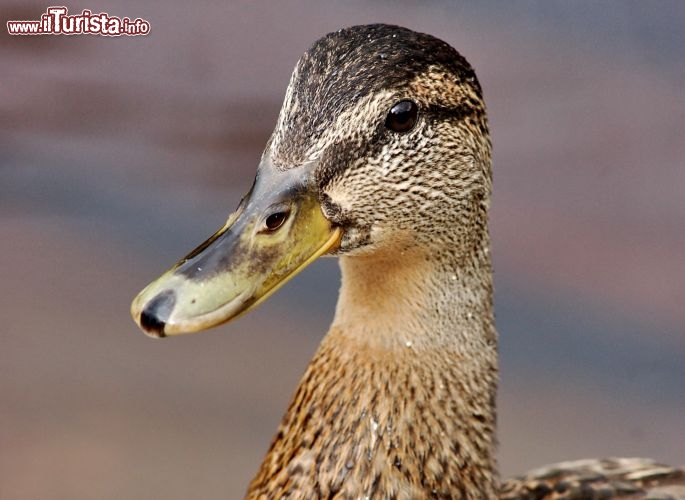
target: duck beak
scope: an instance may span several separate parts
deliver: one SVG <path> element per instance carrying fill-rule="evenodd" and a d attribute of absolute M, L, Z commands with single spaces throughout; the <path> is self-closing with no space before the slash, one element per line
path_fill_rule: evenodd
<path fill-rule="evenodd" d="M 255 307 L 319 256 L 339 247 L 342 230 L 334 226 L 324 217 L 312 179 L 313 164 L 282 171 L 274 167 L 269 160 L 264 160 L 259 167 L 255 183 L 236 211 L 222 228 L 163 275 L 140 292 L 132 303 L 131 312 L 134 320 L 146 334 L 156 337 L 200 331 L 226 322 Z"/>

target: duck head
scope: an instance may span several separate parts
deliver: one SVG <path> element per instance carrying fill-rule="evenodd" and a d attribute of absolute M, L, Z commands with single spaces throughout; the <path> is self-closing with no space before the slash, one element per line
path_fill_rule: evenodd
<path fill-rule="evenodd" d="M 403 251 L 409 247 L 425 248 L 429 254 L 447 252 L 456 259 L 465 258 L 487 236 L 487 213 L 491 184 L 489 135 L 480 85 L 469 63 L 449 45 L 432 36 L 390 25 L 368 25 L 339 30 L 318 40 L 299 60 L 292 75 L 276 126 L 264 150 L 252 188 L 222 228 L 145 289 L 134 300 L 131 310 L 133 318 L 146 333 L 156 337 L 202 330 L 226 322 L 258 304 L 316 258 L 324 254 L 356 255 Z"/>

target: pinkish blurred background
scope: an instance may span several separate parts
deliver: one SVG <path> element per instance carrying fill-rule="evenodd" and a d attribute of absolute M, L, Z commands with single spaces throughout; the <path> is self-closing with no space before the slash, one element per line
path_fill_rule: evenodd
<path fill-rule="evenodd" d="M 432 2 L 355 1 L 322 5 L 318 2 L 216 1 L 195 2 L 75 1 L 68 4 L 71 14 L 87 10 L 149 20 L 150 36 L 113 39 L 95 36 L 10 37 L 4 29 L 7 19 L 38 19 L 52 2 L 4 1 L 0 3 L 0 414 L 0 499 L 239 499 L 259 463 L 298 380 L 332 316 L 339 280 L 335 259 L 319 261 L 256 312 L 210 333 L 160 341 L 147 340 L 128 317 L 129 302 L 138 290 L 218 227 L 249 186 L 262 148 L 274 124 L 293 64 L 315 38 L 345 25 L 382 21 L 432 33 L 455 45 L 476 67 L 488 101 L 495 148 L 495 192 L 492 224 L 502 365 L 500 404 L 500 461 L 504 476 L 556 459 L 639 454 L 674 463 L 685 463 L 685 6 L 680 2 Z"/>

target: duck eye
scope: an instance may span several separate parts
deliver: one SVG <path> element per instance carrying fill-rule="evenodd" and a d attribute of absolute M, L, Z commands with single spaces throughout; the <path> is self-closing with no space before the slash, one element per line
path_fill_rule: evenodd
<path fill-rule="evenodd" d="M 274 231 L 280 228 L 286 220 L 290 212 L 283 211 L 281 212 L 276 212 L 270 215 L 266 218 L 265 223 L 266 228 L 270 231 Z"/>
<path fill-rule="evenodd" d="M 417 104 L 410 100 L 402 100 L 393 105 L 386 118 L 385 125 L 387 128 L 394 132 L 400 133 L 407 132 L 412 129 L 416 122 L 418 117 L 418 108 Z"/>

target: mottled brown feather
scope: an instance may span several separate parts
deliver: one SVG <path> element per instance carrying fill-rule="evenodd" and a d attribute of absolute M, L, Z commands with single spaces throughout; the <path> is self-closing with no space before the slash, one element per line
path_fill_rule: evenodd
<path fill-rule="evenodd" d="M 545 466 L 529 472 L 522 476 L 510 479 L 501 486 L 500 500 L 537 500 L 556 499 L 563 500 L 628 499 L 679 500 L 685 499 L 685 470 L 664 465 L 651 460 L 639 458 L 614 458 L 610 459 L 592 459 L 563 462 Z"/>
<path fill-rule="evenodd" d="M 488 216 L 491 188 L 491 148 L 482 89 L 470 64 L 450 46 L 434 37 L 394 26 L 374 25 L 348 28 L 323 37 L 304 54 L 294 70 L 274 132 L 263 154 L 283 171 L 312 161 L 317 164 L 315 186 L 326 217 L 345 232 L 339 249 L 342 277 L 340 296 L 332 326 L 307 369 L 259 471 L 249 486 L 247 498 L 346 498 L 408 499 L 427 498 L 500 499 L 685 498 L 683 471 L 639 459 L 588 460 L 545 467 L 499 485 L 495 455 L 497 367 L 497 335 L 494 324 Z M 401 99 L 412 99 L 419 107 L 419 120 L 411 131 L 399 135 L 384 127 L 388 110 Z"/>

